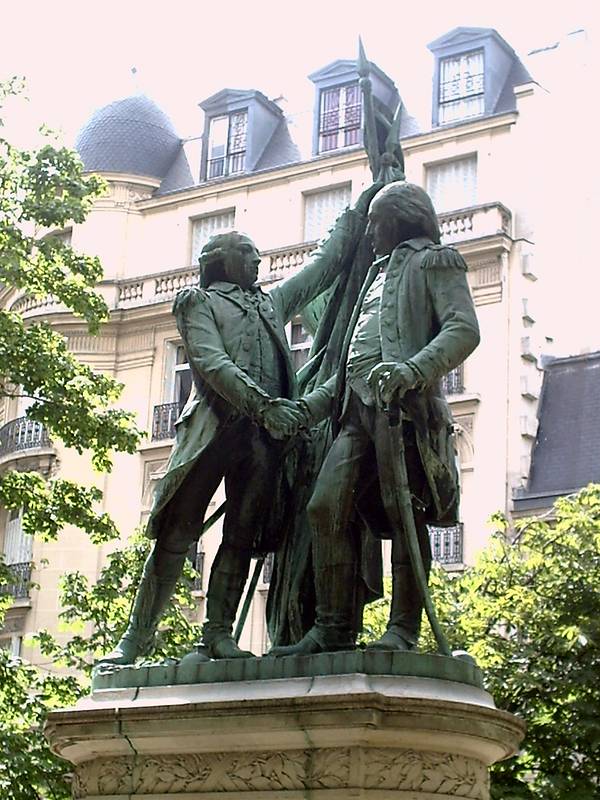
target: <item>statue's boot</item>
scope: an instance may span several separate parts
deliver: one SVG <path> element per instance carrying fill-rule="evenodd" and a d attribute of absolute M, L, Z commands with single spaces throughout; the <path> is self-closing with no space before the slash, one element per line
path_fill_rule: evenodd
<path fill-rule="evenodd" d="M 389 621 L 385 633 L 378 639 L 367 644 L 367 649 L 391 651 L 408 651 L 415 650 L 418 642 L 423 604 L 414 576 L 412 568 L 407 565 L 393 566 L 392 581 L 392 595 Z"/>
<path fill-rule="evenodd" d="M 161 551 L 160 556 L 160 573 L 156 572 L 156 555 L 154 550 L 145 562 L 140 583 L 133 604 L 127 629 L 113 651 L 99 659 L 98 663 L 121 665 L 133 664 L 137 658 L 149 655 L 153 648 L 156 630 L 161 616 L 174 591 L 184 565 L 186 554 L 177 554 Z"/>
<path fill-rule="evenodd" d="M 315 585 L 317 597 L 316 620 L 314 625 L 300 641 L 293 645 L 273 647 L 268 654 L 272 656 L 306 655 L 355 649 L 356 634 L 353 627 L 354 613 L 354 601 L 355 571 L 354 565 L 344 564 L 331 566 L 315 571 Z"/>
<path fill-rule="evenodd" d="M 253 653 L 241 649 L 232 636 L 233 626 L 237 611 L 248 575 L 250 563 L 250 555 L 248 551 L 235 549 L 221 544 L 211 570 L 207 595 L 207 619 L 202 628 L 202 640 L 210 657 L 216 659 L 247 658 L 255 657 Z"/>

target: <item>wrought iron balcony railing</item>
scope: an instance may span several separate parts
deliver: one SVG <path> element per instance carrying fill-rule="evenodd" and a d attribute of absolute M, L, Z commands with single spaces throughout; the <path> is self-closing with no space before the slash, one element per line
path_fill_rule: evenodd
<path fill-rule="evenodd" d="M 0 585 L 0 595 L 11 596 L 15 599 L 23 599 L 29 597 L 29 589 L 31 580 L 32 562 L 24 562 L 7 565 L 12 575 L 12 579 L 10 583 Z"/>
<path fill-rule="evenodd" d="M 152 428 L 152 441 L 171 439 L 175 437 L 175 424 L 180 412 L 180 406 L 178 402 L 173 402 L 154 406 Z"/>
<path fill-rule="evenodd" d="M 195 553 L 195 557 L 193 561 L 193 567 L 197 574 L 194 579 L 193 587 L 194 591 L 202 591 L 203 585 L 205 562 L 205 554 L 203 550 L 199 550 Z"/>
<path fill-rule="evenodd" d="M 268 553 L 265 558 L 262 573 L 262 581 L 266 584 L 270 583 L 272 577 L 274 562 L 274 553 Z"/>
<path fill-rule="evenodd" d="M 32 420 L 27 417 L 20 417 L 9 422 L 0 429 L 0 456 L 15 452 L 34 448 L 49 447 L 51 442 L 47 432 L 42 423 Z"/>
<path fill-rule="evenodd" d="M 429 533 L 433 560 L 446 565 L 463 563 L 463 524 L 459 523 L 450 527 L 439 527 L 429 526 Z"/>
<path fill-rule="evenodd" d="M 464 367 L 462 363 L 442 378 L 442 387 L 444 394 L 448 395 L 457 394 L 462 394 L 464 391 Z"/>

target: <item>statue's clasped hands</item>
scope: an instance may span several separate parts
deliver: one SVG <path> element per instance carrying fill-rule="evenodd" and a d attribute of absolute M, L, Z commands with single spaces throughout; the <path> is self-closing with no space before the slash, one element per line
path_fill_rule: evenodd
<path fill-rule="evenodd" d="M 307 424 L 306 412 L 294 401 L 283 398 L 278 398 L 270 401 L 263 413 L 262 418 L 262 424 L 271 436 L 276 439 L 283 439 L 295 435 L 301 427 L 305 427 Z"/>
<path fill-rule="evenodd" d="M 381 362 L 372 368 L 367 378 L 368 383 L 375 396 L 376 403 L 379 408 L 386 410 L 394 397 L 401 398 L 406 392 L 415 386 L 415 376 L 413 371 L 408 365 L 391 362 Z"/>

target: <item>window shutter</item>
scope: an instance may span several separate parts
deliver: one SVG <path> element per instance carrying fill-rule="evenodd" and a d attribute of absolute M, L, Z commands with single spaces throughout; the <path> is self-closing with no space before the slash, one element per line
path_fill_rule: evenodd
<path fill-rule="evenodd" d="M 193 225 L 192 264 L 197 265 L 202 248 L 214 234 L 229 232 L 234 229 L 235 213 L 234 209 L 223 213 L 208 215 L 194 220 Z"/>
<path fill-rule="evenodd" d="M 21 522 L 21 511 L 10 511 L 5 530 L 4 543 L 4 560 L 7 565 L 26 563 L 30 562 L 32 558 L 32 535 L 23 533 Z"/>
<path fill-rule="evenodd" d="M 477 159 L 475 155 L 439 164 L 434 164 L 427 167 L 427 190 L 432 200 L 436 212 L 440 213 L 476 205 L 477 199 Z"/>
<path fill-rule="evenodd" d="M 351 189 L 350 185 L 344 185 L 323 191 L 305 195 L 305 208 L 304 241 L 312 241 L 320 239 L 327 233 L 343 209 L 350 204 Z"/>

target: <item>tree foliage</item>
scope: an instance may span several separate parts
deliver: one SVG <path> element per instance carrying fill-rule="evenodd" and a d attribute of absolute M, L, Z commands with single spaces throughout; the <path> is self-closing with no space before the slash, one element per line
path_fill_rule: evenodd
<path fill-rule="evenodd" d="M 126 545 L 115 550 L 109 555 L 96 583 L 92 583 L 79 571 L 67 573 L 60 582 L 61 611 L 59 616 L 63 629 L 71 631 L 67 642 L 59 642 L 51 632 L 43 630 L 35 634 L 42 654 L 51 658 L 57 664 L 73 668 L 84 675 L 89 675 L 95 660 L 101 655 L 109 652 L 115 645 L 126 626 L 132 601 L 140 581 L 143 565 L 150 551 L 150 541 L 139 531 Z M 195 604 L 191 593 L 195 571 L 187 564 L 182 578 L 162 617 L 152 658 L 153 663 L 165 658 L 178 658 L 200 640 L 200 626 L 192 620 Z"/>
<path fill-rule="evenodd" d="M 51 752 L 43 735 L 43 724 L 49 710 L 72 705 L 90 689 L 90 676 L 94 659 L 115 646 L 127 623 L 130 608 L 150 546 L 150 541 L 139 533 L 110 555 L 95 585 L 78 571 L 64 575 L 60 587 L 60 619 L 63 635 L 60 640 L 48 631 L 40 631 L 35 637 L 42 653 L 57 667 L 70 667 L 79 677 L 47 673 L 10 656 L 7 651 L 0 649 L 0 796 L 4 800 L 68 800 L 71 796 L 69 764 Z M 192 620 L 195 606 L 191 592 L 196 572 L 187 564 L 183 577 L 163 616 L 152 661 L 174 657 L 192 649 L 200 635 L 200 626 Z M 10 582 L 10 571 L 0 563 L 0 596 L 2 583 Z M 6 599 L 0 606 L 0 627 L 7 603 Z"/>
<path fill-rule="evenodd" d="M 97 176 L 84 174 L 82 162 L 74 151 L 48 143 L 33 152 L 21 150 L 0 135 L 0 286 L 20 289 L 24 295 L 36 298 L 53 297 L 54 301 L 81 318 L 93 334 L 108 317 L 108 307 L 94 288 L 102 276 L 101 266 L 96 256 L 79 253 L 55 234 L 70 224 L 83 222 L 95 201 L 105 190 L 105 183 Z M 25 320 L 18 310 L 2 308 L 0 312 L 0 398 L 28 398 L 32 402 L 26 416 L 44 424 L 52 436 L 79 452 L 89 451 L 95 468 L 102 470 L 111 468 L 111 450 L 134 453 L 141 433 L 135 429 L 132 413 L 114 408 L 123 387 L 110 376 L 99 373 L 81 362 L 69 351 L 65 337 L 44 322 Z M 10 474 L 0 479 L 0 502 L 7 508 L 24 507 L 25 529 L 43 531 L 46 536 L 54 537 L 65 524 L 74 524 L 87 529 L 90 525 L 99 538 L 106 534 L 107 521 L 94 521 L 93 504 L 99 499 L 96 494 L 57 479 L 50 481 L 43 490 L 37 476 L 31 475 L 17 479 Z M 0 110 L 7 97 L 20 93 L 20 82 L 13 79 L 0 85 Z M 41 491 L 45 492 L 44 501 L 53 512 L 45 525 L 36 513 Z"/>
<path fill-rule="evenodd" d="M 475 657 L 484 674 L 486 685 L 499 707 L 519 716 L 527 722 L 527 734 L 519 756 L 497 765 L 493 772 L 493 797 L 508 800 L 591 800 L 600 796 L 600 486 L 593 485 L 573 496 L 558 500 L 550 518 L 519 520 L 512 530 L 501 515 L 493 517 L 498 530 L 476 564 L 457 576 L 435 568 L 431 580 L 433 599 L 453 649 L 465 649 Z M 388 618 L 383 602 L 367 615 L 367 623 L 375 633 Z M 423 649 L 435 649 L 433 639 L 424 621 Z"/>
<path fill-rule="evenodd" d="M 97 257 L 76 252 L 59 234 L 69 225 L 82 223 L 105 187 L 100 178 L 86 174 L 76 152 L 56 145 L 48 134 L 42 148 L 30 152 L 17 148 L 1 135 L 2 120 L 0 115 L 0 296 L 3 306 L 0 310 L 0 399 L 22 397 L 32 401 L 26 416 L 43 424 L 53 438 L 81 453 L 88 452 L 96 469 L 107 470 L 111 465 L 111 451 L 135 452 L 140 435 L 130 413 L 114 407 L 123 387 L 113 379 L 79 362 L 69 350 L 64 336 L 44 322 L 26 319 L 17 306 L 5 307 L 15 288 L 25 297 L 52 298 L 54 303 L 78 316 L 93 334 L 109 316 L 107 305 L 94 288 L 103 275 Z M 13 657 L 0 647 L 0 796 L 5 800 L 65 799 L 71 795 L 67 779 L 68 765 L 51 754 L 40 731 L 47 709 L 71 704 L 83 690 L 83 684 L 74 678 L 44 672 Z M 56 477 L 47 480 L 35 472 L 5 471 L 0 477 L 0 504 L 9 509 L 23 509 L 23 531 L 54 539 L 65 525 L 75 525 L 88 533 L 94 542 L 108 541 L 118 535 L 112 520 L 98 509 L 99 490 Z M 0 628 L 10 601 L 11 572 L 0 561 Z M 21 82 L 14 78 L 0 85 L 0 113 L 7 99 L 22 92 Z"/>

